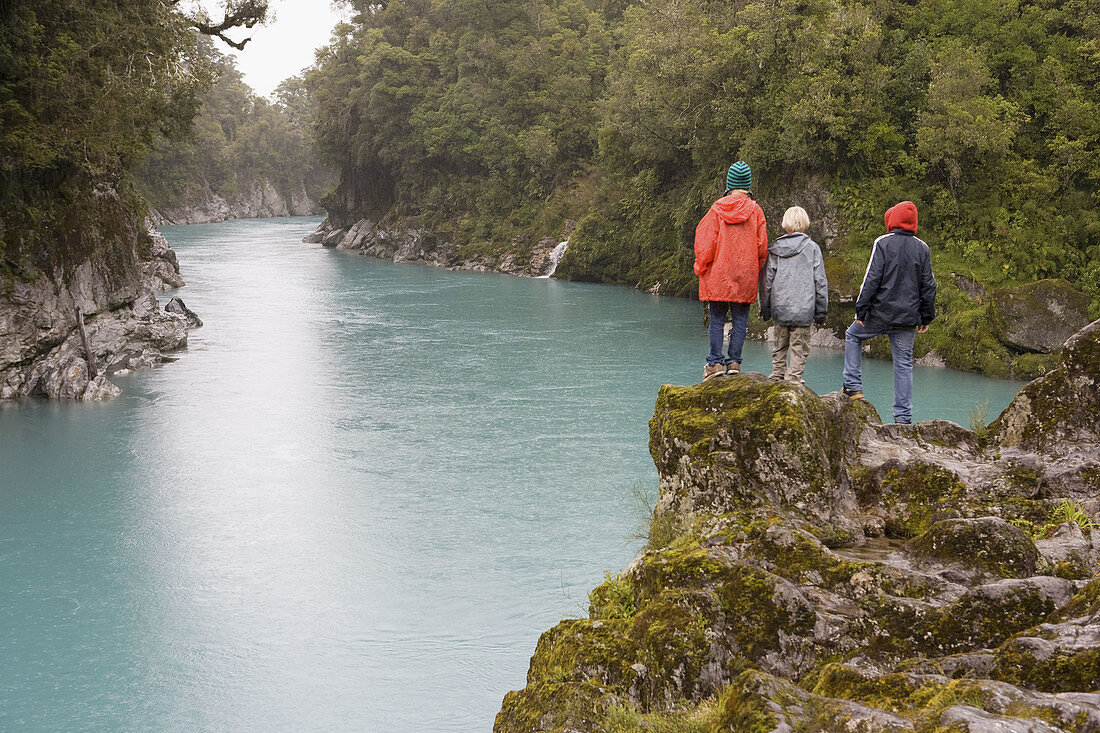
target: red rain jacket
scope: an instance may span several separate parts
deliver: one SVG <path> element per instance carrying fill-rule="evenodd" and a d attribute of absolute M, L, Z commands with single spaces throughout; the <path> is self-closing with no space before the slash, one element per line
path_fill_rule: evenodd
<path fill-rule="evenodd" d="M 723 301 L 743 303 L 754 303 L 757 296 L 759 274 L 768 257 L 768 241 L 765 218 L 762 209 L 751 197 L 742 193 L 733 193 L 717 200 L 696 227 L 694 247 L 695 255 L 694 271 L 699 277 L 699 300 L 704 301 Z"/>

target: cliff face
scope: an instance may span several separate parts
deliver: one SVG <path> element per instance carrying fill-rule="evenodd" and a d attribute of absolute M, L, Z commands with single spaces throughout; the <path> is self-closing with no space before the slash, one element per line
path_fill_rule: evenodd
<path fill-rule="evenodd" d="M 109 380 L 110 375 L 165 361 L 165 353 L 185 346 L 188 332 L 187 318 L 160 310 L 154 292 L 184 286 L 175 255 L 162 236 L 151 228 L 145 232 L 130 224 L 114 235 L 97 256 L 90 257 L 67 272 L 36 272 L 32 278 L 0 280 L 0 400 L 30 396 L 90 400 L 107 398 L 120 392 Z M 97 371 L 94 377 L 83 343 L 86 335 Z"/>
<path fill-rule="evenodd" d="M 1100 510 L 1100 324 L 1098 320 L 1069 340 L 1058 368 L 1027 386 L 999 418 L 979 435 L 942 420 L 907 426 L 880 423 L 873 406 L 748 374 L 689 387 L 662 386 L 652 421 L 650 448 L 662 481 L 648 546 L 632 564 L 591 593 L 589 617 L 562 622 L 539 639 L 524 690 L 507 694 L 493 730 L 504 731 L 1092 731 L 1100 729 L 1100 540 L 1090 521 Z"/>
<path fill-rule="evenodd" d="M 311 199 L 302 183 L 282 191 L 269 180 L 255 180 L 243 191 L 229 201 L 206 187 L 196 190 L 182 202 L 160 206 L 150 211 L 150 218 L 155 225 L 212 223 L 238 219 L 312 215 L 322 213 L 323 209 L 317 202 Z"/>

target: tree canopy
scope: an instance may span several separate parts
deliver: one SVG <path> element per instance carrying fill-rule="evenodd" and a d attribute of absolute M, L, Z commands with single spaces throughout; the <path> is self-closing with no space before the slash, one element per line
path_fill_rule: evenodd
<path fill-rule="evenodd" d="M 86 259 L 112 234 L 103 230 L 96 203 L 104 189 L 119 192 L 127 200 L 126 209 L 135 212 L 141 204 L 128 188 L 128 174 L 160 136 L 177 137 L 186 131 L 198 110 L 199 96 L 215 82 L 215 69 L 199 49 L 198 39 L 203 31 L 223 34 L 236 24 L 254 25 L 266 16 L 267 0 L 231 0 L 226 5 L 226 23 L 184 13 L 175 2 L 136 0 L 120 3 L 103 0 L 8 0 L 0 9 L 0 194 L 0 267 L 10 272 L 53 271 Z"/>

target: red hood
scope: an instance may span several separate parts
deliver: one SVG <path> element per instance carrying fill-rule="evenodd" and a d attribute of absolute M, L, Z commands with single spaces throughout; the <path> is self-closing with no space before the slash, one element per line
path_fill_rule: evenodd
<path fill-rule="evenodd" d="M 755 208 L 755 202 L 748 196 L 742 193 L 734 193 L 723 197 L 714 202 L 711 209 L 715 211 L 720 220 L 728 224 L 738 224 L 747 220 Z"/>
<path fill-rule="evenodd" d="M 914 203 L 910 201 L 903 201 L 888 209 L 884 216 L 887 231 L 891 231 L 895 229 L 902 229 L 911 232 L 916 233 L 918 224 L 918 214 L 917 209 Z"/>

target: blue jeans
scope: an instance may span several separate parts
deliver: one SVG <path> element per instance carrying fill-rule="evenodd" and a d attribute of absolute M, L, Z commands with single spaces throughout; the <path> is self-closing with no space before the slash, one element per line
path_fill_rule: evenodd
<path fill-rule="evenodd" d="M 912 388 L 913 350 L 916 331 L 915 327 L 877 327 L 872 323 L 868 323 L 863 326 L 854 321 L 846 332 L 843 379 L 843 386 L 847 391 L 862 390 L 861 361 L 863 340 L 887 333 L 890 341 L 894 371 L 895 400 L 893 414 L 895 422 L 910 423 L 912 419 Z"/>
<path fill-rule="evenodd" d="M 708 301 L 710 319 L 708 332 L 710 344 L 710 352 L 707 358 L 707 365 L 736 363 L 740 364 L 742 360 L 742 350 L 746 335 L 749 313 L 749 304 L 723 301 Z M 728 312 L 732 327 L 729 339 L 728 358 L 722 354 L 725 339 L 724 328 Z"/>

